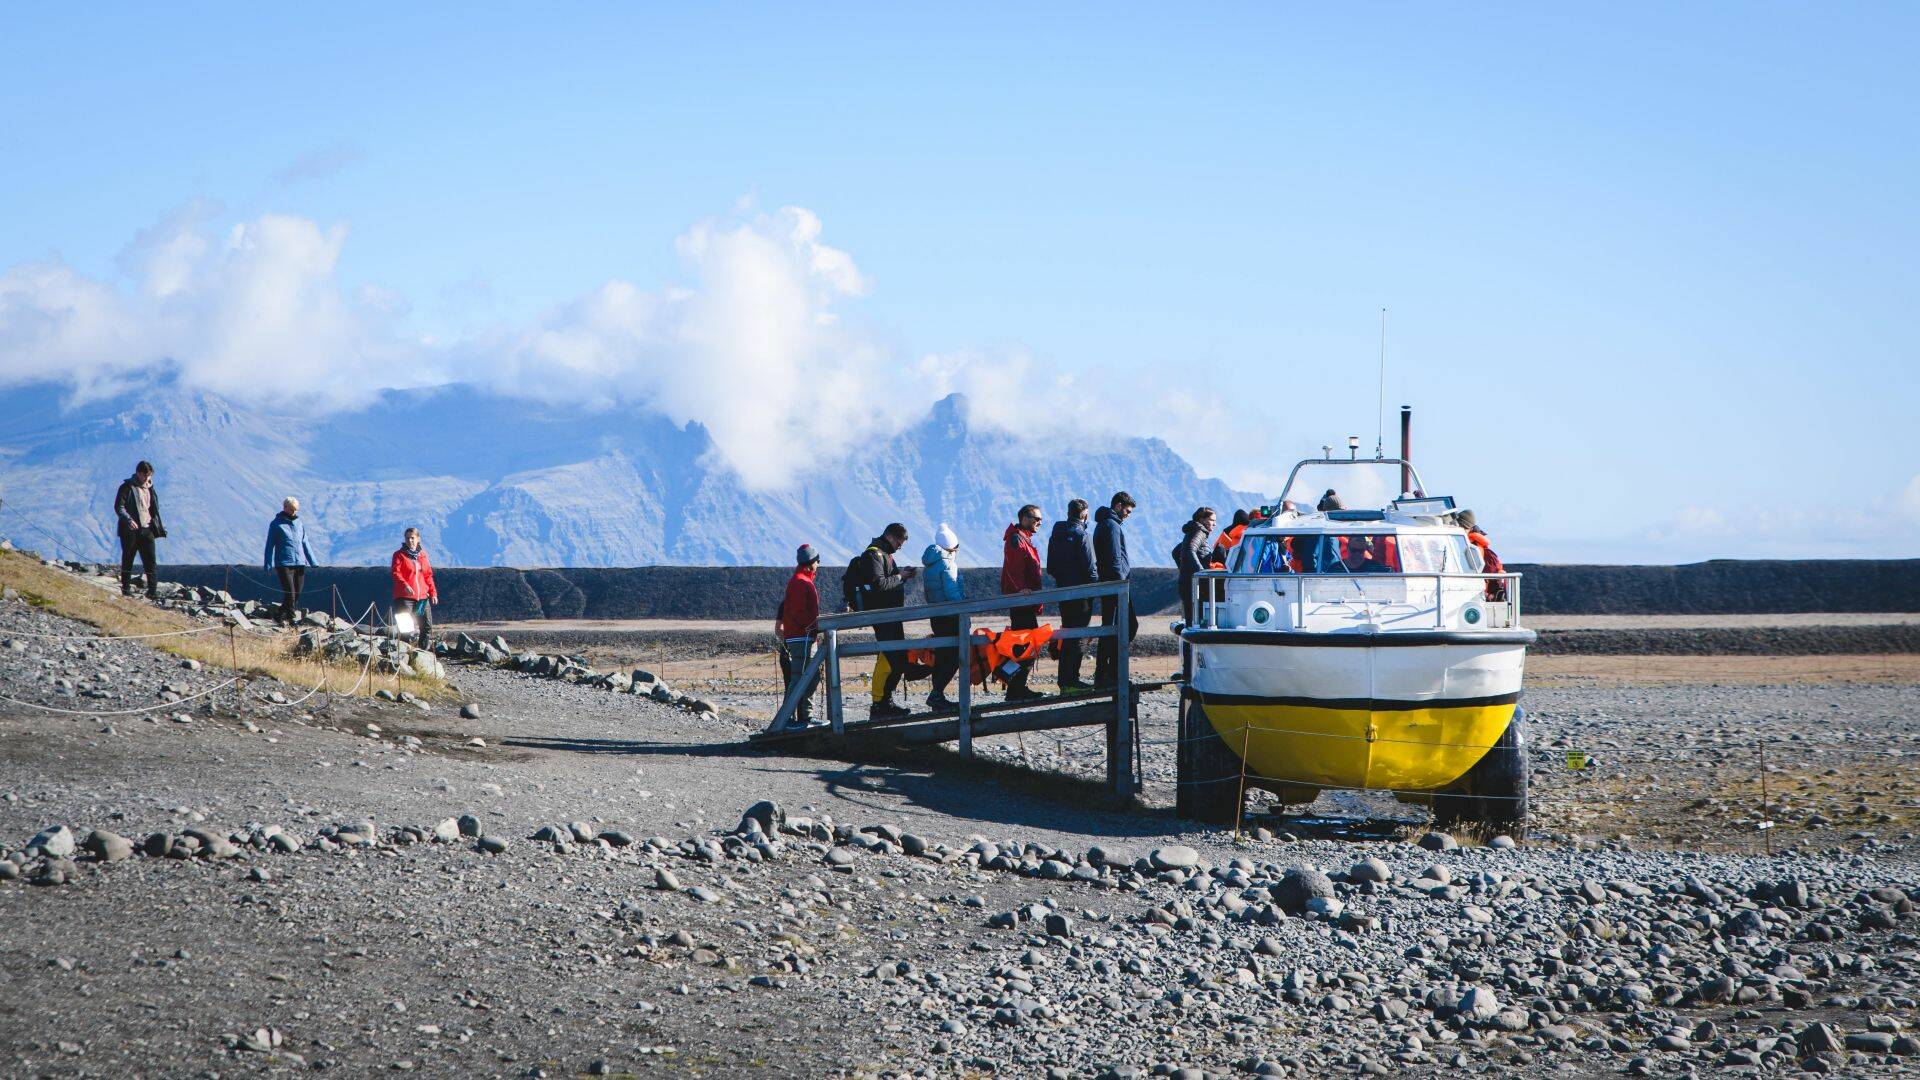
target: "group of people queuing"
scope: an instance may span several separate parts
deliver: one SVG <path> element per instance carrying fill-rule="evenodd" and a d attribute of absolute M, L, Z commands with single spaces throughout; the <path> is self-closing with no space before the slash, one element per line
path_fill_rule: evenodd
<path fill-rule="evenodd" d="M 1130 579 L 1132 569 L 1125 523 L 1137 506 L 1133 496 L 1121 490 L 1089 517 L 1087 501 L 1073 498 L 1047 537 L 1044 560 L 1035 537 L 1046 519 L 1037 504 L 1022 505 L 1001 539 L 999 595 L 1018 595 L 1042 590 L 1050 577 L 1054 588 Z M 924 603 L 934 605 L 964 600 L 958 536 L 947 523 L 938 525 L 917 566 L 901 566 L 897 557 L 910 541 L 906 525 L 890 524 L 852 560 L 842 578 L 843 600 L 848 611 L 875 611 L 907 606 L 908 583 L 920 578 Z M 1217 537 L 1218 514 L 1212 507 L 1200 506 L 1182 526 L 1180 541 L 1172 551 L 1185 622 L 1194 622 L 1195 578 L 1205 571 L 1223 569 L 1248 530 L 1297 512 L 1297 506 L 1285 500 L 1276 505 L 1237 509 Z M 821 605 L 817 582 L 820 554 L 812 544 L 802 544 L 774 622 L 784 682 L 791 695 L 816 643 Z M 911 711 L 895 699 L 901 682 L 912 673 L 932 679 L 925 705 L 937 712 L 957 707 L 946 693 L 963 666 L 963 648 L 937 648 L 929 670 L 917 671 L 904 650 L 877 653 L 872 682 L 871 717 L 902 717 Z M 1082 680 L 1084 639 L 1068 638 L 1055 642 L 1060 693 L 1110 689 L 1116 677 L 1117 644 L 1113 637 L 1100 638 L 1092 682 Z M 1393 568 L 1390 536 L 1376 547 L 1371 537 L 1324 537 L 1337 542 L 1342 573 L 1362 573 Z M 1498 575 L 1505 569 L 1468 509 L 1452 516 L 1467 532 L 1482 573 Z M 1279 562 L 1267 571 L 1304 573 L 1319 566 L 1310 552 L 1296 551 L 1289 537 L 1269 548 Z M 1058 603 L 1061 629 L 1090 627 L 1097 606 L 1092 599 Z M 1029 687 L 1030 661 L 1006 678 L 1006 699 L 1018 702 L 1043 696 Z M 800 727 L 812 723 L 812 701 L 820 676 L 817 670 L 800 693 L 791 724 Z M 1018 631 L 1038 628 L 1041 605 L 1011 607 L 1009 629 Z M 929 616 L 934 637 L 958 637 L 959 615 Z M 906 639 L 903 622 L 875 624 L 875 639 L 895 643 Z M 1102 626 L 1113 626 L 1119 616 L 1116 597 L 1099 598 Z M 1321 514 L 1345 509 L 1339 494 L 1329 488 L 1315 505 Z M 1138 634 L 1138 614 L 1129 604 L 1126 631 L 1129 642 Z M 1488 581 L 1488 598 L 1504 599 L 1505 582 Z"/>
<path fill-rule="evenodd" d="M 1138 504 L 1123 490 L 1089 516 L 1087 500 L 1073 499 L 1047 536 L 1044 560 L 1036 537 L 1047 518 L 1036 504 L 1023 505 L 1002 534 L 999 595 L 1021 595 L 1046 589 L 1048 577 L 1058 588 L 1129 579 L 1132 568 L 1124 524 Z M 939 604 L 967 599 L 961 573 L 960 540 L 949 524 L 939 524 L 916 565 L 901 566 L 897 557 L 910 542 L 906 525 L 896 522 L 889 525 L 852 560 L 842 578 L 842 596 L 848 611 L 872 611 L 906 607 L 909 581 L 921 580 L 924 603 Z M 820 601 L 816 578 L 820 557 L 813 545 L 802 545 L 776 617 L 774 631 L 781 646 L 781 664 L 789 691 L 806 666 L 817 635 Z M 1068 638 L 1057 642 L 1058 684 L 1064 694 L 1112 687 L 1116 676 L 1118 647 L 1112 637 L 1099 640 L 1092 682 L 1083 681 L 1084 639 Z M 886 718 L 906 715 L 911 711 L 895 699 L 901 682 L 915 670 L 903 652 L 878 653 L 873 675 L 871 717 Z M 935 712 L 956 707 L 946 693 L 963 666 L 962 648 L 934 649 L 926 705 Z M 1089 627 L 1097 607 L 1092 599 L 1059 603 L 1061 628 Z M 1006 678 L 1006 700 L 1018 702 L 1043 696 L 1028 685 L 1033 663 L 1028 660 Z M 1035 630 L 1040 626 L 1041 604 L 1010 608 L 1009 631 Z M 817 672 L 802 691 L 792 724 L 811 723 L 811 700 L 819 677 Z M 959 615 L 934 615 L 929 620 L 936 637 L 958 636 Z M 877 641 L 904 641 L 904 624 L 896 622 L 873 626 Z M 1103 596 L 1097 605 L 1103 626 L 1114 626 L 1119 617 L 1117 599 Z M 1138 616 L 1129 608 L 1126 623 L 1129 641 L 1138 634 Z"/>
<path fill-rule="evenodd" d="M 113 502 L 121 553 L 120 577 L 122 596 L 133 596 L 133 562 L 140 560 L 147 599 L 158 599 L 156 540 L 167 536 L 154 483 L 155 467 L 145 460 L 138 462 L 132 475 L 118 486 Z M 301 617 L 299 605 L 308 569 L 317 565 L 297 498 L 287 497 L 267 528 L 262 567 L 276 576 L 283 600 L 274 614 L 274 622 L 292 627 Z M 433 607 L 439 600 L 430 560 L 417 527 L 408 527 L 389 565 L 396 625 L 403 614 L 414 626 L 414 639 L 421 649 L 430 645 Z"/>

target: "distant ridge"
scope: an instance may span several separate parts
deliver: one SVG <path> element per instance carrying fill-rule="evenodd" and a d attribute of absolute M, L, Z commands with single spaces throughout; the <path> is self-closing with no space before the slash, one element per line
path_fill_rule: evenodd
<path fill-rule="evenodd" d="M 964 397 L 945 397 L 919 422 L 871 445 L 843 465 L 805 475 L 787 492 L 751 492 L 718 459 L 706 430 L 642 410 L 556 405 L 490 395 L 466 386 L 386 392 L 368 408 L 314 418 L 251 410 L 216 396 L 164 382 L 110 399 L 64 409 L 59 388 L 43 383 L 0 392 L 0 497 L 57 536 L 73 557 L 104 559 L 117 551 L 109 500 L 139 458 L 156 463 L 170 537 L 161 544 L 162 561 L 257 563 L 266 525 L 286 495 L 298 496 L 323 563 L 384 565 L 408 525 L 420 527 L 438 566 L 784 565 L 800 542 L 814 543 L 831 563 L 844 563 L 890 520 L 906 522 L 915 538 L 904 558 L 916 561 L 936 522 L 949 521 L 962 539 L 962 565 L 998 565 L 1002 532 L 1024 502 L 1037 502 L 1054 519 L 1076 495 L 1098 504 L 1123 487 L 1141 502 L 1128 530 L 1136 563 L 1166 565 L 1180 525 L 1197 505 L 1249 506 L 1262 498 L 1205 478 L 1158 439 L 1088 436 L 1077 442 L 980 430 L 970 422 Z"/>

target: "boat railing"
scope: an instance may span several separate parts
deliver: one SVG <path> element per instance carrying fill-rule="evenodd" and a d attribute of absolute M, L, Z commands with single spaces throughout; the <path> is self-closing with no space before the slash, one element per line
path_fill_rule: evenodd
<path fill-rule="evenodd" d="M 1195 629 L 1279 629 L 1306 630 L 1308 616 L 1343 607 L 1366 614 L 1373 623 L 1388 629 L 1446 629 L 1450 610 L 1458 617 L 1473 602 L 1478 601 L 1486 630 L 1519 628 L 1521 574 L 1422 573 L 1374 574 L 1328 573 L 1237 573 L 1215 570 L 1195 574 L 1188 603 Z M 1242 620 L 1229 627 L 1221 626 L 1222 611 L 1237 604 L 1250 608 L 1258 599 L 1228 593 L 1234 583 L 1272 582 L 1274 597 L 1286 602 L 1274 605 L 1272 620 L 1262 625 Z M 1415 583 L 1430 583 L 1431 604 L 1416 597 Z M 1291 592 L 1282 586 L 1296 585 Z"/>

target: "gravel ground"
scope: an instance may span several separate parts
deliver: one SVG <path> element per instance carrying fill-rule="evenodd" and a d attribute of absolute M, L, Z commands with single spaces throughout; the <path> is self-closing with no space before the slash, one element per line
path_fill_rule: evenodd
<path fill-rule="evenodd" d="M 1172 699 L 1143 702 L 1147 805 L 1108 811 L 1097 798 L 1098 740 L 984 739 L 982 763 L 963 768 L 946 752 L 869 764 L 760 753 L 740 744 L 769 695 L 745 685 L 709 695 L 723 710 L 706 717 L 637 697 L 496 670 L 454 667 L 453 680 L 473 712 L 346 700 L 274 707 L 261 684 L 130 717 L 66 716 L 0 702 L 0 879 L 0 1073 L 24 1076 L 418 1072 L 434 1075 L 977 1075 L 1679 1074 L 1709 1068 L 1875 1075 L 1915 1071 L 1920 881 L 1911 768 L 1920 740 L 1911 685 L 1553 687 L 1532 693 L 1542 825 L 1526 845 L 1457 847 L 1425 832 L 1419 810 L 1384 801 L 1323 799 L 1312 817 L 1264 818 L 1243 840 L 1169 817 Z M 135 643 L 88 641 L 89 630 L 11 601 L 0 603 L 0 696 L 75 711 L 133 709 L 221 682 Z M 1591 769 L 1567 771 L 1563 748 L 1594 754 Z M 1759 831 L 1762 775 L 1773 830 Z"/>

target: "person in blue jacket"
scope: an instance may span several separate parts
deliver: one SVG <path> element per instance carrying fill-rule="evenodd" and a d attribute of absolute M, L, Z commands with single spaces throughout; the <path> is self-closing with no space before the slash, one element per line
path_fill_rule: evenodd
<path fill-rule="evenodd" d="M 1123 522 L 1137 506 L 1129 492 L 1121 491 L 1114 494 L 1109 505 L 1097 511 L 1093 541 L 1098 579 L 1103 582 L 1129 580 L 1131 568 Z M 1100 638 L 1096 663 L 1095 682 L 1096 688 L 1110 688 L 1116 682 L 1118 651 L 1116 638 Z M 1102 626 L 1114 626 L 1117 616 L 1117 597 L 1101 597 Z M 1130 642 L 1138 635 L 1138 617 L 1130 603 L 1128 611 L 1127 635 Z"/>
<path fill-rule="evenodd" d="M 935 532 L 934 542 L 927 546 L 922 556 L 925 603 L 932 604 L 954 602 L 964 599 L 957 560 L 958 538 L 949 525 L 941 523 Z M 936 650 L 931 691 L 926 699 L 929 708 L 937 711 L 957 708 L 957 703 L 944 695 L 959 669 L 961 649 L 943 649 Z M 936 616 L 929 619 L 934 636 L 956 636 L 959 629 L 959 616 Z"/>
<path fill-rule="evenodd" d="M 1095 561 L 1091 536 L 1088 530 L 1088 503 L 1077 497 L 1068 503 L 1066 519 L 1054 523 L 1047 546 L 1047 571 L 1055 586 L 1062 588 L 1090 584 L 1095 581 Z M 1085 640 L 1076 638 L 1060 641 L 1058 679 L 1061 692 L 1091 689 L 1080 677 Z M 1084 628 L 1090 624 L 1093 607 L 1092 600 L 1062 601 L 1059 605 L 1062 628 Z"/>
<path fill-rule="evenodd" d="M 307 540 L 305 525 L 298 520 L 299 504 L 297 499 L 290 497 L 284 500 L 282 510 L 272 521 L 267 532 L 263 568 L 277 573 L 283 592 L 283 604 L 277 620 L 291 626 L 297 617 L 297 606 L 306 568 L 317 564 Z"/>

